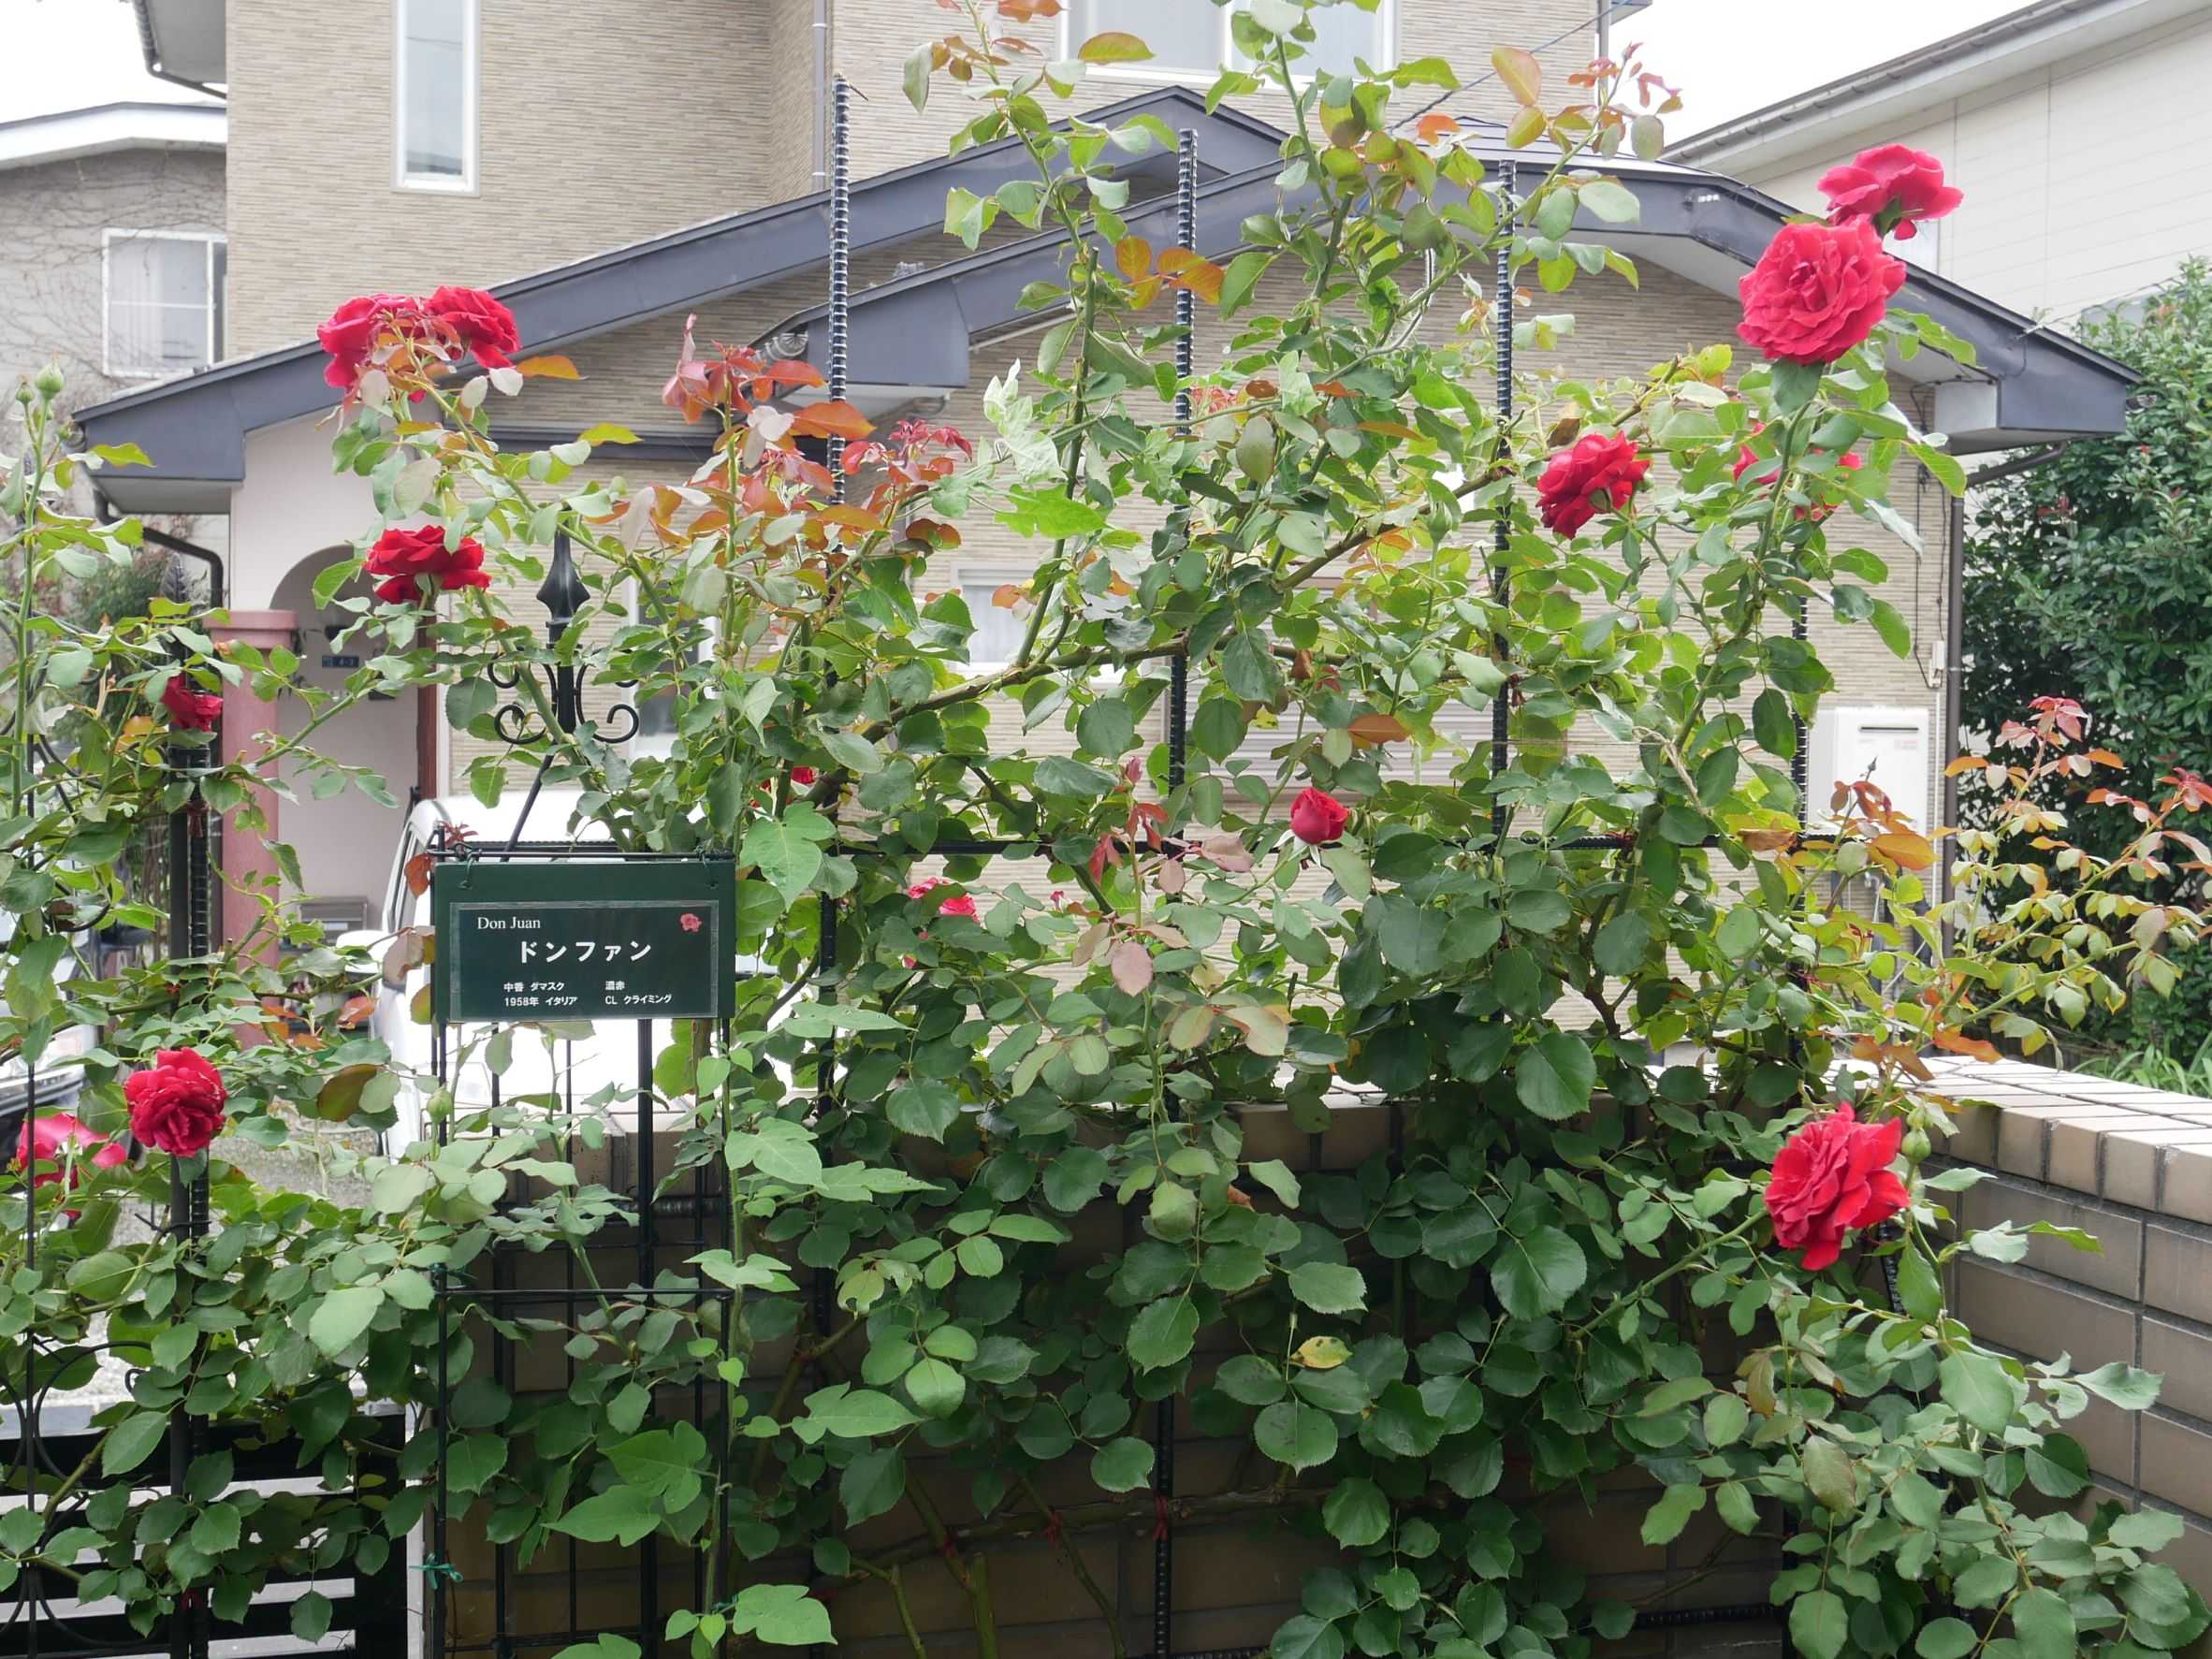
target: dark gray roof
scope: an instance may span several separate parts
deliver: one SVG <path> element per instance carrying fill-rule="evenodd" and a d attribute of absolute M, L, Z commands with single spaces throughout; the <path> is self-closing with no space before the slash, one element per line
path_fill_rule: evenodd
<path fill-rule="evenodd" d="M 1927 314 L 1976 349 L 1976 367 L 1966 371 L 1926 355 L 1908 370 L 1909 378 L 1979 382 L 1991 387 L 1994 400 L 1974 420 L 1949 432 L 1956 449 L 1969 452 L 2118 430 L 2134 374 L 2122 364 L 1939 276 L 1913 268 L 1895 306 Z M 1063 265 L 1062 237 L 1047 234 L 869 288 L 852 298 L 851 357 L 857 381 L 954 388 L 968 385 L 971 348 L 994 336 L 1047 320 L 1017 304 L 1029 283 L 1052 278 Z M 1577 232 L 1725 292 L 1757 260 L 1793 209 L 1735 181 L 1675 164 L 1608 162 L 1639 198 L 1640 219 L 1628 226 L 1606 225 L 1584 214 Z M 1200 251 L 1218 259 L 1239 248 L 1245 217 L 1299 204 L 1277 191 L 1272 164 L 1201 186 L 1198 216 Z M 1173 242 L 1173 201 L 1169 197 L 1125 214 L 1130 231 L 1162 246 Z M 814 307 L 780 326 L 808 330 L 807 355 L 821 366 L 826 307 Z M 1500 146 L 1484 158 L 1493 168 L 1516 159 Z"/>
<path fill-rule="evenodd" d="M 827 194 L 818 193 L 717 220 L 492 286 L 513 311 L 525 349 L 537 352 L 765 284 L 822 265 L 828 254 Z M 109 473 L 102 483 L 124 510 L 154 510 L 182 497 L 171 486 L 232 484 L 243 477 L 245 433 L 328 407 L 334 399 L 323 377 L 326 355 L 312 341 L 226 363 L 102 402 L 80 413 L 78 422 L 93 443 L 138 443 L 154 464 Z M 889 247 L 939 228 L 948 189 L 958 185 L 982 196 L 1031 168 L 1020 143 L 1009 139 L 857 181 L 851 192 L 854 250 Z M 1170 87 L 1138 95 L 1089 113 L 1087 120 L 1117 124 L 1143 114 L 1195 132 L 1201 180 L 1247 171 L 1276 157 L 1282 134 L 1230 109 L 1207 111 L 1199 93 Z M 1171 187 L 1175 157 L 1157 150 L 1129 161 L 1124 174 L 1160 189 Z"/>
<path fill-rule="evenodd" d="M 690 228 L 495 286 L 515 313 L 526 348 L 540 351 L 818 268 L 827 257 L 827 196 L 820 193 Z M 323 352 L 312 342 L 226 364 L 86 409 L 78 421 L 94 443 L 138 442 L 155 465 L 109 473 L 102 484 L 124 511 L 220 510 L 221 491 L 243 476 L 245 433 L 328 407 Z M 2120 364 L 1940 277 L 1914 269 L 1897 304 L 1924 312 L 1977 349 L 1974 371 L 1950 371 L 1924 357 L 1910 375 L 1973 381 L 1989 394 L 1950 434 L 1961 453 L 2118 430 L 2133 375 Z M 1064 239 L 1046 233 L 866 289 L 852 301 L 854 381 L 877 386 L 965 387 L 977 343 L 1044 319 L 1017 306 L 1023 288 L 1062 268 Z M 1724 292 L 1755 261 L 1791 209 L 1738 182 L 1668 162 L 1608 162 L 1639 196 L 1641 218 L 1628 227 L 1585 222 L 1581 233 Z M 1197 94 L 1172 87 L 1123 101 L 1088 117 L 1115 122 L 1143 113 L 1197 132 L 1200 160 L 1199 247 L 1217 258 L 1238 247 L 1245 217 L 1298 206 L 1276 186 L 1281 132 L 1226 108 L 1209 112 Z M 1029 167 L 1018 145 L 1005 141 L 863 180 L 853 186 L 854 246 L 862 251 L 909 240 L 941 226 L 945 191 L 957 184 L 982 196 Z M 1173 242 L 1173 197 L 1160 192 L 1128 211 L 1128 228 L 1161 247 Z M 1487 127 L 1476 144 L 1489 165 L 1545 165 L 1542 154 L 1508 153 Z M 1128 171 L 1157 189 L 1172 176 L 1171 153 L 1135 158 Z M 794 327 L 819 322 L 824 307 L 791 318 Z M 808 355 L 821 356 L 822 329 L 809 328 Z"/>

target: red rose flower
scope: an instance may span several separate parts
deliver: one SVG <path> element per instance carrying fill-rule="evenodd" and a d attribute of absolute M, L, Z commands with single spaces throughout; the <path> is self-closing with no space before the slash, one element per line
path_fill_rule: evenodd
<path fill-rule="evenodd" d="M 408 529 L 388 529 L 371 548 L 365 563 L 368 575 L 380 578 L 375 596 L 387 602 L 405 603 L 420 596 L 419 578 L 430 577 L 438 589 L 449 591 L 466 588 L 488 589 L 491 578 L 482 568 L 484 549 L 475 539 L 463 537 L 456 548 L 446 548 L 444 527 L 435 524 Z"/>
<path fill-rule="evenodd" d="M 1804 1268 L 1816 1272 L 1837 1261 L 1846 1231 L 1874 1226 L 1905 1209 L 1911 1201 L 1902 1182 L 1887 1166 L 1896 1158 L 1906 1126 L 1900 1117 L 1878 1125 L 1858 1123 L 1851 1107 L 1843 1104 L 1833 1113 L 1807 1123 L 1787 1141 L 1778 1155 L 1764 1196 L 1779 1246 L 1801 1250 Z"/>
<path fill-rule="evenodd" d="M 1818 188 L 1829 198 L 1831 224 L 1841 225 L 1856 220 L 1870 220 L 1879 233 L 1893 233 L 1901 241 L 1916 235 L 1916 222 L 1943 218 L 1957 209 L 1963 199 L 1961 191 L 1945 183 L 1942 163 L 1932 155 L 1899 143 L 1864 151 L 1852 161 L 1831 169 L 1819 180 Z"/>
<path fill-rule="evenodd" d="M 1303 843 L 1317 845 L 1334 841 L 1340 837 L 1349 820 L 1349 812 L 1334 796 L 1319 789 L 1308 786 L 1292 801 L 1289 820 L 1293 835 Z"/>
<path fill-rule="evenodd" d="M 16 1155 L 19 1169 L 40 1163 L 53 1167 L 33 1177 L 35 1187 L 64 1182 L 63 1166 L 72 1148 L 76 1149 L 76 1161 L 105 1170 L 126 1162 L 127 1151 L 87 1127 L 72 1113 L 55 1111 L 28 1119 L 22 1128 Z M 73 1168 L 65 1177 L 69 1187 L 77 1186 L 78 1176 Z"/>
<path fill-rule="evenodd" d="M 792 768 L 789 775 L 792 784 L 795 787 L 809 787 L 817 781 L 817 772 L 810 766 L 799 765 Z"/>
<path fill-rule="evenodd" d="M 223 709 L 224 700 L 221 695 L 201 691 L 189 676 L 179 672 L 168 680 L 159 699 L 178 728 L 194 731 L 212 731 Z"/>
<path fill-rule="evenodd" d="M 936 907 L 939 914 L 976 920 L 980 914 L 973 896 L 962 894 L 946 898 Z M 930 877 L 907 888 L 907 895 L 910 898 L 924 899 L 936 889 L 950 884 L 939 878 Z"/>
<path fill-rule="evenodd" d="M 455 335 L 462 346 L 473 354 L 479 364 L 488 369 L 512 367 L 510 354 L 519 347 L 519 334 L 512 313 L 504 304 L 480 289 L 442 285 L 422 302 L 425 312 Z"/>
<path fill-rule="evenodd" d="M 316 331 L 318 340 L 331 358 L 325 371 L 326 383 L 338 389 L 351 393 L 365 368 L 380 327 L 405 333 L 420 321 L 420 310 L 413 298 L 385 294 L 373 294 L 351 298 L 342 303 Z"/>
<path fill-rule="evenodd" d="M 1864 341 L 1885 313 L 1887 298 L 1904 284 L 1905 266 L 1883 251 L 1881 238 L 1870 221 L 1860 219 L 1842 226 L 1795 224 L 1784 226 L 1739 286 L 1744 313 L 1739 334 L 1770 359 L 1804 365 L 1828 365 Z"/>
<path fill-rule="evenodd" d="M 1650 463 L 1625 436 L 1592 433 L 1579 439 L 1573 447 L 1553 457 L 1537 482 L 1540 511 L 1544 524 L 1558 534 L 1571 535 L 1587 524 L 1601 507 L 1617 512 L 1627 505 L 1635 490 L 1649 471 Z"/>
<path fill-rule="evenodd" d="M 218 1070 L 193 1049 L 158 1051 L 153 1068 L 133 1073 L 124 1083 L 133 1135 L 142 1142 L 180 1157 L 201 1153 L 225 1128 L 227 1093 Z"/>

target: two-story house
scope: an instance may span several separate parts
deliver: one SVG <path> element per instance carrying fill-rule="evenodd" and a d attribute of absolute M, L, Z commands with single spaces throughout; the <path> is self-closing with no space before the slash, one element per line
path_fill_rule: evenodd
<path fill-rule="evenodd" d="M 1711 128 L 1670 148 L 1671 159 L 1733 175 L 1799 209 L 1819 210 L 1818 177 L 1870 144 L 1900 142 L 1939 154 L 1973 210 L 1928 226 L 1899 249 L 1906 258 L 2060 329 L 2072 329 L 2082 317 L 2138 299 L 2170 279 L 2184 257 L 2212 254 L 2212 193 L 2192 176 L 2133 162 L 2143 111 L 2158 111 L 2160 147 L 2189 154 L 2212 140 L 2212 110 L 2200 93 L 2212 70 L 2212 10 L 2197 0 L 2039 0 L 1971 29 Z"/>
<path fill-rule="evenodd" d="M 659 400 L 685 313 L 698 313 L 700 338 L 741 342 L 799 331 L 819 361 L 828 225 L 822 184 L 831 78 L 854 87 L 852 378 L 856 400 L 877 417 L 924 408 L 981 431 L 982 386 L 1029 349 L 1014 297 L 1066 254 L 1055 236 L 998 237 L 972 255 L 939 233 L 948 189 L 987 193 L 1024 164 L 1006 144 L 944 154 L 964 106 L 946 96 L 917 116 L 899 91 L 910 47 L 959 23 L 931 0 L 574 0 L 554 15 L 533 0 L 384 0 L 336 8 L 312 0 L 139 0 L 152 51 L 228 86 L 229 362 L 84 412 L 94 440 L 139 442 L 155 464 L 110 474 L 105 485 L 120 509 L 226 515 L 233 630 L 254 638 L 300 639 L 307 674 L 342 677 L 342 659 L 319 651 L 311 581 L 374 524 L 366 483 L 330 473 L 323 418 L 333 401 L 311 330 L 346 296 L 461 282 L 489 286 L 515 311 L 526 347 L 573 357 L 581 383 L 538 382 L 502 413 L 501 441 L 536 448 L 601 419 L 627 423 L 643 441 L 592 457 L 593 470 L 681 476 L 704 449 Z M 1617 168 L 1642 198 L 1638 223 L 1578 233 L 1615 243 L 1641 268 L 1641 289 L 1610 280 L 1577 285 L 1578 329 L 1549 361 L 1563 375 L 1636 372 L 1683 348 L 1735 337 L 1738 283 L 1788 211 L 1760 192 L 1695 167 L 1622 160 Z M 1072 0 L 1027 25 L 1055 57 L 1108 28 L 1138 34 L 1155 50 L 1150 63 L 1096 71 L 1075 108 L 1143 109 L 1197 135 L 1201 252 L 1226 256 L 1246 214 L 1274 202 L 1283 109 L 1259 97 L 1208 112 L 1201 90 L 1228 51 L 1223 9 L 1205 0 Z M 1892 488 L 1918 547 L 1870 523 L 1851 527 L 1895 572 L 1886 592 L 1920 643 L 1900 662 L 1864 630 L 1813 623 L 1861 720 L 1840 773 L 1876 773 L 1925 822 L 1943 746 L 1941 690 L 1957 526 L 1941 488 L 1908 477 Z M 1972 371 L 1919 359 L 1899 369 L 1922 419 L 1967 453 L 2117 426 L 2128 379 L 2117 366 L 1935 273 L 1919 274 L 1897 303 L 1930 313 L 1982 352 Z M 1465 122 L 1501 119 L 1510 101 L 1485 67 L 1495 44 L 1532 46 L 1555 82 L 1588 62 L 1594 46 L 1589 0 L 1383 0 L 1370 10 L 1338 3 L 1319 12 L 1329 55 L 1384 63 L 1440 54 L 1470 80 L 1446 106 Z M 284 828 L 317 896 L 358 899 L 372 925 L 397 815 L 352 798 L 284 804 Z M 376 765 L 395 785 L 442 794 L 480 747 L 427 700 L 361 706 L 324 734 L 344 758 Z M 1019 549 L 980 526 L 928 583 L 992 589 L 1018 571 Z M 1132 157 L 1133 225 L 1158 246 L 1172 242 L 1172 155 Z M 284 714 L 234 697 L 224 741 L 240 746 Z"/>
<path fill-rule="evenodd" d="M 226 355 L 225 110 L 219 104 L 117 102 L 0 122 L 0 396 L 12 390 L 17 378 L 53 363 L 65 373 L 65 409 L 80 408 L 212 363 Z M 219 521 L 188 527 L 194 535 L 218 542 L 224 526 Z"/>

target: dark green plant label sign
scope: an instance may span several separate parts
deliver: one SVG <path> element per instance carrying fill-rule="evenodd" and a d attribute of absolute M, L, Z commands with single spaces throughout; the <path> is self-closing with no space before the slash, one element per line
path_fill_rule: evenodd
<path fill-rule="evenodd" d="M 438 865 L 432 875 L 434 1017 L 450 1022 L 516 1022 L 542 1020 L 716 1018 L 733 1011 L 736 934 L 735 866 L 731 860 L 576 861 L 525 863 L 468 860 Z"/>

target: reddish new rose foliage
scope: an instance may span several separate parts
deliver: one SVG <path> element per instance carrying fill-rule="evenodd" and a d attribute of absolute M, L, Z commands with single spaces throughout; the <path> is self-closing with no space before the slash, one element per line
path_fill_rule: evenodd
<path fill-rule="evenodd" d="M 84 1125 L 72 1113 L 59 1112 L 41 1114 L 24 1125 L 17 1144 L 17 1167 L 23 1168 L 35 1164 L 51 1166 L 34 1175 L 34 1185 L 41 1186 L 64 1181 L 61 1167 L 74 1149 L 76 1161 L 98 1168 L 112 1168 L 126 1162 L 126 1151 Z M 79 1178 L 73 1169 L 66 1179 L 72 1188 Z"/>
<path fill-rule="evenodd" d="M 171 677 L 159 698 L 175 726 L 183 730 L 209 731 L 213 729 L 223 709 L 223 698 L 218 694 L 202 691 L 186 674 L 180 673 Z"/>
<path fill-rule="evenodd" d="M 438 590 L 446 591 L 468 588 L 488 589 L 491 578 L 483 569 L 484 548 L 475 539 L 463 537 L 456 547 L 446 548 L 444 527 L 434 524 L 407 529 L 388 529 L 371 548 L 364 566 L 368 575 L 380 579 L 374 592 L 380 600 L 402 604 L 421 597 L 419 578 L 429 577 Z"/>
<path fill-rule="evenodd" d="M 1904 1210 L 1911 1200 L 1901 1180 L 1888 1167 L 1898 1155 L 1905 1126 L 1900 1117 L 1879 1124 L 1860 1124 L 1848 1104 L 1798 1128 L 1779 1152 L 1764 1196 L 1779 1247 L 1801 1250 L 1804 1268 L 1816 1272 L 1837 1261 L 1847 1231 L 1872 1227 Z"/>
<path fill-rule="evenodd" d="M 1308 786 L 1292 802 L 1289 821 L 1293 835 L 1301 841 L 1313 845 L 1329 843 L 1338 839 L 1348 822 L 1349 811 L 1332 795 L 1316 787 Z"/>
<path fill-rule="evenodd" d="M 1537 483 L 1541 521 L 1557 534 L 1571 535 L 1587 524 L 1601 508 L 1616 512 L 1625 507 L 1652 464 L 1626 436 L 1591 433 L 1579 440 L 1572 448 L 1552 457 Z"/>
<path fill-rule="evenodd" d="M 159 1050 L 153 1068 L 134 1073 L 124 1083 L 133 1135 L 142 1142 L 176 1156 L 190 1156 L 203 1151 L 225 1128 L 227 1092 L 218 1070 L 194 1049 Z"/>
<path fill-rule="evenodd" d="M 519 347 L 519 333 L 510 309 L 482 289 L 442 285 L 422 302 L 424 310 L 488 369 L 512 367 L 511 354 Z"/>
<path fill-rule="evenodd" d="M 1945 183 L 1942 163 L 1931 154 L 1899 143 L 1865 150 L 1852 161 L 1834 167 L 1818 181 L 1818 187 L 1830 201 L 1830 222 L 1839 226 L 1856 220 L 1870 220 L 1878 232 L 1894 234 L 1900 240 L 1914 237 L 1917 222 L 1939 219 L 1955 211 L 1964 197 L 1959 190 Z"/>
<path fill-rule="evenodd" d="M 1830 364 L 1865 341 L 1885 314 L 1887 299 L 1904 284 L 1906 267 L 1883 250 L 1881 237 L 1870 221 L 1860 219 L 1842 226 L 1797 224 L 1783 226 L 1754 269 L 1739 281 L 1744 315 L 1739 334 L 1770 359 L 1803 365 Z"/>

